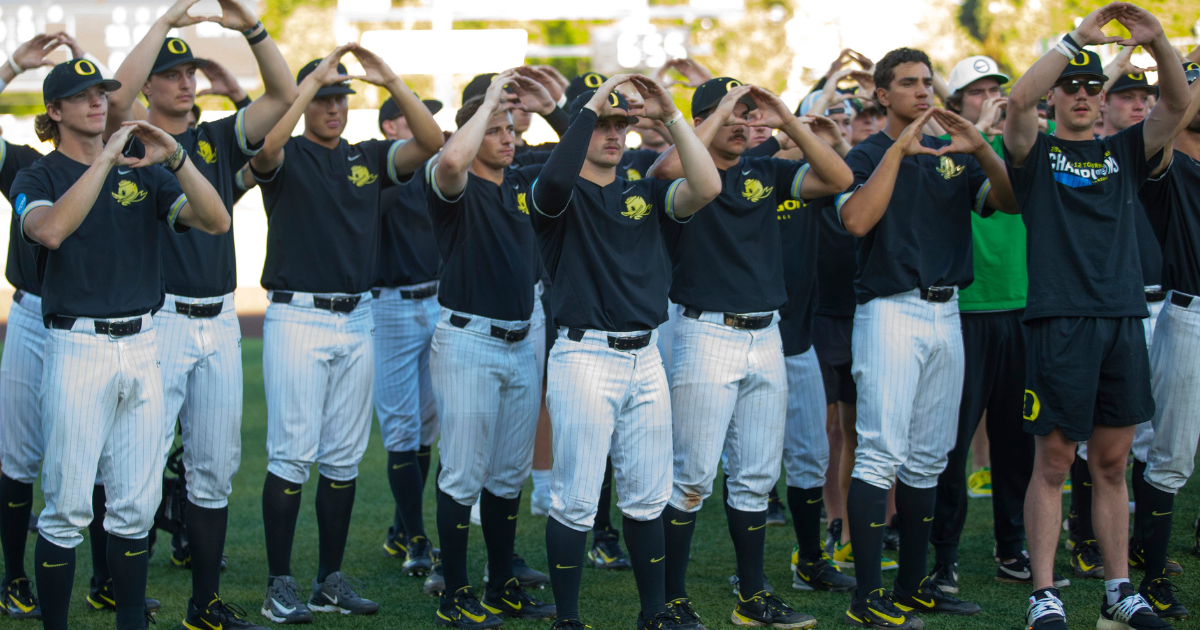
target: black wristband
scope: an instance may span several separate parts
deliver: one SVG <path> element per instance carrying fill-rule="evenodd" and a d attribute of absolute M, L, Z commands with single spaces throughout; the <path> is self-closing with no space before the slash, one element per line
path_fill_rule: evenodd
<path fill-rule="evenodd" d="M 264 28 L 260 33 L 252 37 L 248 37 L 247 40 L 248 44 L 252 46 L 262 41 L 268 37 L 268 31 Z"/>
<path fill-rule="evenodd" d="M 251 34 L 258 29 L 263 26 L 263 24 L 260 19 L 254 26 L 247 30 L 242 32 L 243 35 L 248 37 Z"/>
<path fill-rule="evenodd" d="M 168 164 L 165 165 L 166 169 L 171 173 L 174 174 L 178 172 L 186 162 L 188 158 L 188 154 L 186 149 L 182 150 L 182 155 L 177 166 L 173 168 Z"/>
<path fill-rule="evenodd" d="M 1078 45 L 1068 32 L 1066 35 L 1064 35 L 1061 41 L 1069 46 L 1073 52 L 1077 53 L 1082 50 L 1082 47 Z"/>
<path fill-rule="evenodd" d="M 252 100 L 248 95 L 241 100 L 234 103 L 236 109 L 239 110 L 245 109 L 247 107 L 252 103 Z"/>

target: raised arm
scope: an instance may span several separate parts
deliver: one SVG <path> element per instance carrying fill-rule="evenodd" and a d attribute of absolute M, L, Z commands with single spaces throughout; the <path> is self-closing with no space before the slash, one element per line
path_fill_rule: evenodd
<path fill-rule="evenodd" d="M 712 113 L 694 129 L 694 134 L 705 148 L 709 147 L 720 127 L 735 125 L 749 125 L 748 121 L 735 115 L 735 108 L 740 99 L 749 95 L 751 86 L 743 85 L 729 90 Z M 648 171 L 647 176 L 665 180 L 673 180 L 684 176 L 683 170 L 678 151 L 674 145 L 663 152 Z M 680 121 L 676 124 L 687 124 L 687 121 Z"/>
<path fill-rule="evenodd" d="M 673 208 L 669 209 L 676 218 L 682 219 L 690 216 L 716 198 L 722 190 L 720 175 L 706 146 L 696 135 L 675 106 L 670 93 L 651 79 L 642 75 L 632 75 L 631 80 L 645 100 L 643 115 L 663 122 L 677 150 L 684 174 L 685 181 L 676 188 Z M 607 95 L 603 103 L 607 104 Z"/>
<path fill-rule="evenodd" d="M 357 44 L 351 44 L 349 50 L 358 60 L 363 67 L 365 74 L 356 78 L 387 89 L 403 114 L 413 135 L 412 140 L 403 144 L 395 151 L 394 164 L 396 172 L 400 174 L 408 174 L 416 170 L 443 147 L 444 139 L 441 129 L 425 105 L 379 56 Z"/>
<path fill-rule="evenodd" d="M 1174 146 L 1175 141 L 1196 117 L 1200 112 L 1200 80 L 1195 80 L 1189 86 L 1190 103 L 1168 143 L 1164 148 L 1164 155 L 1162 159 L 1151 173 L 1151 177 L 1157 177 L 1167 170 L 1173 158 Z"/>
<path fill-rule="evenodd" d="M 750 95 L 761 113 L 759 123 L 782 131 L 797 145 L 810 165 L 810 173 L 803 178 L 800 193 L 802 198 L 810 200 L 847 190 L 853 183 L 853 174 L 841 157 L 830 145 L 815 135 L 810 127 L 797 118 L 777 96 L 757 86 L 752 86 Z"/>
<path fill-rule="evenodd" d="M 894 144 L 890 147 L 865 183 L 851 194 L 840 198 L 839 214 L 843 227 L 854 236 L 861 238 L 871 231 L 883 216 L 890 202 L 901 163 L 905 157 L 918 154 L 937 155 L 936 151 L 921 144 L 925 124 L 937 109 L 931 107 L 913 122 L 908 125 Z"/>
<path fill-rule="evenodd" d="M 950 136 L 951 144 L 939 150 L 939 155 L 954 153 L 969 154 L 980 164 L 991 186 L 984 205 L 1007 214 L 1019 214 L 1020 210 L 1015 198 L 1005 165 L 994 150 L 984 141 L 983 137 L 971 123 L 957 114 L 948 110 L 938 109 L 934 114 L 934 118 Z"/>
<path fill-rule="evenodd" d="M 489 128 L 489 121 L 498 114 L 506 111 L 512 107 L 503 96 L 504 84 L 514 76 L 512 70 L 507 70 L 494 77 L 485 94 L 484 101 L 473 116 L 447 140 L 440 155 L 436 158 L 437 164 L 433 172 L 437 187 L 445 198 L 456 198 L 465 188 L 469 179 L 468 170 L 476 157 Z"/>
<path fill-rule="evenodd" d="M 10 57 L 10 63 L 0 64 L 0 79 L 6 87 L 19 75 L 14 66 L 23 71 L 43 66 L 52 67 L 56 65 L 53 61 L 45 59 L 48 54 L 66 42 L 60 34 L 41 34 L 21 44 Z"/>
<path fill-rule="evenodd" d="M 223 14 L 214 20 L 226 28 L 244 33 L 257 62 L 265 89 L 264 94 L 247 107 L 244 120 L 247 141 L 252 145 L 262 141 L 285 114 L 297 96 L 298 89 L 287 63 L 256 14 L 238 0 L 218 0 Z"/>
<path fill-rule="evenodd" d="M 1144 122 L 1143 131 L 1145 149 L 1147 160 L 1159 153 L 1173 137 L 1189 105 L 1188 86 L 1184 72 L 1174 49 L 1169 42 L 1158 20 L 1150 12 L 1130 3 L 1118 19 L 1130 32 L 1131 36 L 1125 45 L 1146 45 L 1158 65 L 1158 84 L 1159 98 Z"/>
<path fill-rule="evenodd" d="M 132 168 L 142 168 L 161 163 L 175 175 L 187 200 L 178 213 L 176 220 L 190 227 L 215 235 L 223 234 L 229 230 L 231 223 L 231 214 L 214 188 L 189 159 L 176 140 L 164 131 L 144 121 L 127 121 L 122 127 L 132 129 L 132 134 L 142 142 L 145 148 L 145 156 L 132 164 Z"/>

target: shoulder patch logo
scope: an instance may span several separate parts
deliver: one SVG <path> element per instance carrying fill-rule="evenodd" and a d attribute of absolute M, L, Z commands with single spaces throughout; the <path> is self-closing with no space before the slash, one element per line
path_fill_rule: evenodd
<path fill-rule="evenodd" d="M 625 205 L 626 209 L 621 215 L 634 220 L 640 220 L 649 214 L 652 208 L 652 204 L 647 204 L 645 200 L 640 196 L 632 196 L 625 199 Z"/>
<path fill-rule="evenodd" d="M 216 153 L 211 144 L 203 140 L 198 141 L 197 154 L 208 164 L 212 164 L 216 162 Z"/>
<path fill-rule="evenodd" d="M 366 166 L 356 165 L 351 168 L 351 173 L 347 178 L 358 187 L 362 187 L 374 183 L 377 179 L 377 175 L 371 174 Z"/>
<path fill-rule="evenodd" d="M 14 210 L 17 216 L 21 216 L 24 212 L 28 201 L 26 196 L 23 192 L 16 197 L 14 205 Z"/>
<path fill-rule="evenodd" d="M 961 174 L 965 168 L 965 166 L 955 164 L 953 160 L 948 156 L 941 156 L 939 166 L 936 170 L 944 179 L 949 180 Z"/>
<path fill-rule="evenodd" d="M 517 194 L 517 205 L 519 210 L 524 214 L 528 215 L 529 213 L 526 194 L 528 193 L 522 192 Z"/>
<path fill-rule="evenodd" d="M 637 170 L 633 168 L 628 168 L 626 172 L 626 177 L 624 178 L 628 181 L 634 181 L 641 180 L 643 177 L 641 173 Z"/>
<path fill-rule="evenodd" d="M 764 187 L 760 181 L 756 179 L 747 179 L 744 184 L 744 189 L 742 193 L 743 197 L 752 202 L 758 202 L 770 195 L 774 187 Z"/>
<path fill-rule="evenodd" d="M 124 206 L 128 206 L 134 203 L 140 202 L 147 197 L 147 192 L 139 190 L 137 184 L 130 180 L 122 180 L 118 183 L 117 192 L 111 193 L 112 197 L 119 203 Z"/>

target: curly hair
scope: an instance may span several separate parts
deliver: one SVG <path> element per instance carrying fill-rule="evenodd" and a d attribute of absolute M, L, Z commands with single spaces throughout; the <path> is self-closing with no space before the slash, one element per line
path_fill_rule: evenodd
<path fill-rule="evenodd" d="M 486 95 L 480 95 L 469 99 L 463 103 L 462 107 L 457 112 L 455 118 L 456 125 L 460 128 L 466 124 L 477 112 L 479 108 L 484 102 Z"/>
<path fill-rule="evenodd" d="M 873 77 L 876 88 L 890 89 L 894 78 L 894 70 L 900 64 L 916 62 L 925 64 L 932 72 L 931 60 L 925 52 L 909 48 L 900 48 L 888 52 L 875 66 Z"/>
<path fill-rule="evenodd" d="M 48 113 L 44 112 L 35 116 L 34 125 L 36 136 L 43 142 L 51 142 L 56 148 L 60 141 L 60 137 L 59 123 L 50 117 Z M 57 101 L 53 104 L 58 105 Z"/>

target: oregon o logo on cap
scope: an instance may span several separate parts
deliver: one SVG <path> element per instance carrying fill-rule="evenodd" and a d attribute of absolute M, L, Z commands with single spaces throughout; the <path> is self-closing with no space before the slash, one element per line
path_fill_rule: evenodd
<path fill-rule="evenodd" d="M 732 80 L 726 83 L 726 90 L 727 92 L 734 88 L 742 85 L 738 80 Z"/>
<path fill-rule="evenodd" d="M 1132 73 L 1127 75 L 1128 78 L 1135 81 L 1142 81 L 1145 77 L 1144 73 Z"/>
<path fill-rule="evenodd" d="M 976 71 L 981 73 L 990 71 L 991 67 L 988 61 L 984 59 L 978 59 L 974 62 L 973 66 Z"/>
<path fill-rule="evenodd" d="M 175 54 L 183 54 L 188 51 L 186 43 L 180 39 L 173 39 L 168 41 L 167 46 L 168 51 Z"/>
<path fill-rule="evenodd" d="M 1196 70 L 1200 69 L 1200 65 L 1194 62 L 1190 62 L 1185 65 L 1184 70 Z"/>
<path fill-rule="evenodd" d="M 95 66 L 89 61 L 85 59 L 79 59 L 74 65 L 75 70 L 78 75 L 85 76 L 95 74 L 96 70 Z"/>
<path fill-rule="evenodd" d="M 1089 64 L 1090 58 L 1088 51 L 1081 51 L 1074 58 L 1070 60 L 1070 65 L 1077 66 L 1085 66 Z"/>
<path fill-rule="evenodd" d="M 609 99 L 611 106 L 616 107 L 620 107 L 620 102 L 618 97 L 615 92 L 610 92 Z"/>
<path fill-rule="evenodd" d="M 602 83 L 600 75 L 593 73 L 589 73 L 584 76 L 584 83 L 587 87 L 592 88 L 598 88 Z"/>

